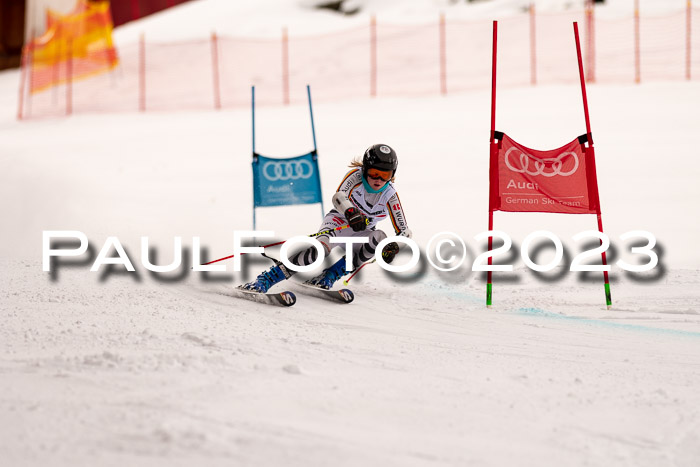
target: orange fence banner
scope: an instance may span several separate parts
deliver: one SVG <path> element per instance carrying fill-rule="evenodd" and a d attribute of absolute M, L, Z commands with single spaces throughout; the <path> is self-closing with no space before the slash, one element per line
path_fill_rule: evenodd
<path fill-rule="evenodd" d="M 25 47 L 24 53 L 29 57 L 25 62 L 30 68 L 29 72 L 30 92 L 36 93 L 60 84 L 87 77 L 113 69 L 118 63 L 116 51 L 112 42 L 112 24 L 108 1 L 87 2 L 86 0 L 78 0 L 74 10 L 65 15 L 49 10 L 47 12 L 47 31 L 41 36 L 34 39 Z"/>

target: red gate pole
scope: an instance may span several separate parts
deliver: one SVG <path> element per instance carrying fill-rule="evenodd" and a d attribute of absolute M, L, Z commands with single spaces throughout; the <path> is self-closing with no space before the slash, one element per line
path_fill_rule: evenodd
<path fill-rule="evenodd" d="M 72 115 L 73 84 L 72 80 L 73 68 L 73 44 L 71 40 L 68 40 L 67 45 L 66 75 L 66 115 Z"/>
<path fill-rule="evenodd" d="M 440 63 L 440 88 L 443 95 L 447 94 L 447 81 L 446 58 L 446 30 L 445 17 L 444 13 L 440 13 L 439 27 Z"/>
<path fill-rule="evenodd" d="M 376 16 L 372 15 L 370 21 L 370 97 L 377 97 L 377 29 Z"/>
<path fill-rule="evenodd" d="M 640 23 L 639 4 L 639 0 L 635 0 L 634 21 L 634 43 L 635 53 L 635 83 L 639 84 L 641 81 L 640 53 Z"/>
<path fill-rule="evenodd" d="M 213 82 L 214 106 L 217 110 L 221 109 L 220 81 L 219 73 L 218 42 L 218 38 L 216 32 L 212 32 L 211 39 L 212 64 Z"/>
<path fill-rule="evenodd" d="M 594 145 L 591 131 L 586 91 L 584 73 L 582 61 L 578 29 L 578 24 L 575 22 L 573 23 L 577 54 L 583 103 L 587 134 L 588 143 L 588 147 L 585 152 L 591 151 L 591 160 L 594 161 Z M 609 278 L 608 271 L 603 271 L 604 277 L 604 283 L 607 308 L 610 309 L 612 305 Z M 597 219 L 599 232 L 603 233 L 602 215 L 596 185 L 595 200 L 597 207 Z M 607 266 L 606 254 L 604 250 L 601 255 L 603 266 Z M 593 165 L 592 173 L 595 174 L 595 166 Z"/>
<path fill-rule="evenodd" d="M 495 123 L 496 101 L 496 81 L 497 59 L 497 21 L 493 21 L 492 71 L 491 127 L 490 136 L 490 153 L 489 176 L 489 207 L 488 230 L 493 231 L 493 215 L 491 189 L 491 172 L 496 168 L 492 166 L 494 162 L 493 158 L 495 142 Z M 492 270 L 487 271 L 487 283 L 486 304 L 487 308 L 491 308 L 492 304 Z M 488 251 L 492 251 L 493 241 L 493 237 L 489 235 L 487 245 Z M 487 265 L 492 266 L 492 256 L 489 256 Z"/>
<path fill-rule="evenodd" d="M 286 26 L 282 32 L 282 74 L 283 96 L 283 103 L 288 106 L 289 103 L 289 67 L 288 34 Z"/>
<path fill-rule="evenodd" d="M 139 111 L 144 112 L 146 109 L 146 73 L 145 69 L 146 65 L 145 48 L 145 35 L 141 33 L 139 41 Z"/>
<path fill-rule="evenodd" d="M 529 8 L 530 30 L 530 56 L 531 78 L 531 85 L 536 85 L 537 80 L 536 71 L 536 27 L 535 4 L 531 3 Z"/>
<path fill-rule="evenodd" d="M 580 79 L 582 94 L 586 127 L 588 140 L 590 145 L 593 145 L 588 108 L 584 73 L 581 54 L 579 37 L 578 30 L 578 26 L 577 22 L 573 22 L 574 29 L 577 53 L 579 68 Z"/>
<path fill-rule="evenodd" d="M 686 19 L 686 80 L 691 80 L 691 36 L 692 14 L 692 0 L 687 0 Z"/>

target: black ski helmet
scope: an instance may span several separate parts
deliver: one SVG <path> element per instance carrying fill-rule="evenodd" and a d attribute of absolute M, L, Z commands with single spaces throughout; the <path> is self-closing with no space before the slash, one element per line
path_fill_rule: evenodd
<path fill-rule="evenodd" d="M 395 151 L 389 146 L 385 144 L 374 144 L 365 151 L 363 158 L 363 172 L 365 176 L 370 168 L 374 168 L 386 171 L 392 170 L 392 178 L 395 174 L 398 166 L 398 159 Z"/>

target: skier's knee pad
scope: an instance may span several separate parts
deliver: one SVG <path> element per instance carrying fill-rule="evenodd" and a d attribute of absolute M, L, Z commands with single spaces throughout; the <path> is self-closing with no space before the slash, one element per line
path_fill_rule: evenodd
<path fill-rule="evenodd" d="M 302 251 L 301 251 L 290 258 L 290 262 L 298 266 L 307 266 L 313 264 L 317 259 L 319 254 L 317 248 L 312 246 Z M 318 238 L 317 240 L 323 245 L 324 249 L 322 251 L 323 257 L 327 257 L 330 252 L 330 247 L 328 243 L 328 237 L 324 236 Z"/>
<path fill-rule="evenodd" d="M 330 254 L 331 248 L 329 244 L 329 237 L 326 235 L 321 236 L 317 237 L 317 241 L 322 244 L 325 250 L 325 256 L 327 256 Z"/>
<path fill-rule="evenodd" d="M 368 236 L 368 242 L 361 245 L 361 246 L 356 252 L 356 260 L 360 262 L 365 262 L 370 260 L 374 255 L 378 244 L 387 237 L 384 231 L 380 230 L 373 230 Z"/>
<path fill-rule="evenodd" d="M 386 233 L 382 230 L 375 230 L 370 233 L 369 238 L 369 243 L 372 247 L 373 251 L 379 243 L 383 240 L 387 238 L 387 237 Z"/>

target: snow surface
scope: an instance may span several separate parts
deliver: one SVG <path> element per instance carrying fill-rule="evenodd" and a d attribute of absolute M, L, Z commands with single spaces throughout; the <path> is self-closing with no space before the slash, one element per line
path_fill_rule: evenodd
<path fill-rule="evenodd" d="M 497 20 L 521 14 L 533 3 L 538 13 L 557 13 L 565 11 L 582 11 L 586 0 L 484 0 L 471 3 L 466 0 L 348 0 L 346 9 L 359 8 L 358 14 L 346 16 L 325 9 L 317 9 L 314 5 L 328 3 L 320 0 L 254 0 L 242 1 L 220 0 L 194 0 L 135 22 L 129 23 L 115 30 L 115 38 L 118 44 L 136 42 L 141 33 L 146 33 L 149 40 L 164 41 L 183 39 L 198 39 L 209 37 L 212 31 L 234 36 L 255 37 L 280 37 L 282 28 L 287 28 L 292 35 L 317 34 L 367 25 L 371 16 L 376 16 L 378 21 L 392 23 L 423 23 L 437 21 L 439 13 L 445 13 L 447 20 L 463 20 L 480 19 Z M 596 5 L 595 15 L 599 18 L 629 18 L 633 16 L 635 0 L 609 0 L 605 3 Z M 686 8 L 686 0 L 640 0 L 640 11 L 642 15 L 659 15 L 680 12 Z"/>
<path fill-rule="evenodd" d="M 456 465 L 697 466 L 700 455 L 700 224 L 698 210 L 700 165 L 690 140 L 700 129 L 697 110 L 700 83 L 650 83 L 637 86 L 593 85 L 588 89 L 605 229 L 623 259 L 634 260 L 620 234 L 644 228 L 658 237 L 662 264 L 648 274 L 629 274 L 612 267 L 613 310 L 606 310 L 601 275 L 577 276 L 560 269 L 539 278 L 516 256 L 514 274 L 495 273 L 494 308 L 486 310 L 484 280 L 465 265 L 454 273 L 438 273 L 425 263 L 416 272 L 392 276 L 371 264 L 352 281 L 356 302 L 343 306 L 307 296 L 292 283 L 300 301 L 290 310 L 232 299 L 222 294 L 268 265 L 250 256 L 246 273 L 196 273 L 152 275 L 140 265 L 140 236 L 148 236 L 162 264 L 171 261 L 173 236 L 182 236 L 186 248 L 197 234 L 212 258 L 230 254 L 233 231 L 251 229 L 250 114 L 246 111 L 89 115 L 16 122 L 17 72 L 0 72 L 0 216 L 4 219 L 0 263 L 0 465 Z M 489 94 L 486 90 L 444 97 L 360 99 L 314 106 L 326 207 L 350 159 L 377 141 L 393 145 L 401 158 L 396 185 L 416 240 L 424 250 L 432 234 L 451 230 L 467 241 L 469 263 L 482 246 L 472 238 L 487 228 Z M 496 126 L 527 146 L 545 149 L 559 146 L 585 131 L 578 85 L 500 90 Z M 87 235 L 96 255 L 108 236 L 118 236 L 136 266 L 137 274 L 106 268 L 92 274 L 88 259 L 46 274 L 41 268 L 41 231 L 78 229 Z M 296 2 L 231 2 L 199 1 L 129 26 L 169 30 L 170 15 L 184 14 L 196 24 L 214 23 L 233 11 L 249 17 L 251 26 L 274 6 L 287 8 L 288 19 L 315 26 L 317 16 Z M 258 148 L 265 154 L 298 154 L 312 146 L 306 107 L 266 107 L 258 112 Z M 552 229 L 575 255 L 574 233 L 596 228 L 595 217 L 496 213 L 495 226 L 511 234 L 517 247 L 532 230 Z M 274 229 L 280 238 L 314 232 L 320 219 L 318 206 L 258 210 L 259 228 Z M 398 18 L 412 19 L 404 2 L 372 2 Z M 448 2 L 415 2 L 415 9 L 445 8 Z M 484 2 L 463 9 L 477 12 L 500 4 Z M 499 2 L 506 14 L 516 2 Z"/>

